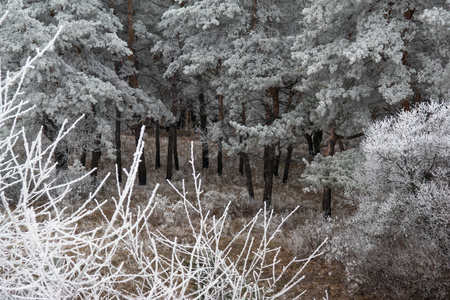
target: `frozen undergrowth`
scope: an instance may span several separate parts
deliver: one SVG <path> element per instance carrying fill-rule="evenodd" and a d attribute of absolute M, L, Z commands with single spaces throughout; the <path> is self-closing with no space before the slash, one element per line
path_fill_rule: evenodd
<path fill-rule="evenodd" d="M 182 199 L 178 214 L 185 214 L 186 225 L 191 232 L 190 237 L 182 242 L 153 228 L 151 224 L 156 189 L 142 208 L 133 209 L 131 203 L 140 154 L 143 148 L 142 134 L 123 189 L 117 183 L 117 197 L 100 202 L 95 198 L 106 178 L 79 208 L 69 211 L 64 207 L 72 189 L 83 177 L 64 183 L 57 181 L 53 156 L 59 141 L 66 137 L 67 130 L 61 132 L 57 139 L 48 146 L 44 146 L 42 132 L 31 142 L 27 137 L 26 128 L 17 128 L 17 120 L 26 116 L 25 102 L 19 102 L 20 88 L 27 71 L 35 60 L 51 47 L 51 42 L 48 47 L 29 60 L 22 70 L 13 76 L 7 76 L 1 83 L 0 130 L 0 197 L 2 203 L 0 209 L 0 298 L 7 299 L 137 299 L 274 299 L 282 297 L 293 290 L 303 278 L 302 272 L 309 261 L 320 254 L 318 249 L 305 260 L 293 259 L 283 266 L 280 257 L 281 249 L 273 242 L 285 219 L 273 226 L 273 211 L 261 210 L 230 241 L 223 234 L 227 221 L 228 208 L 218 218 L 205 210 L 201 203 L 201 181 L 195 171 L 192 151 L 192 165 L 195 187 L 195 201 L 188 201 L 185 189 L 177 190 Z M 91 222 L 93 217 L 98 225 L 91 228 L 82 225 Z M 105 213 L 106 204 L 115 208 Z M 293 297 L 301 297 L 301 291 Z M 284 275 L 289 272 L 288 280 Z"/>

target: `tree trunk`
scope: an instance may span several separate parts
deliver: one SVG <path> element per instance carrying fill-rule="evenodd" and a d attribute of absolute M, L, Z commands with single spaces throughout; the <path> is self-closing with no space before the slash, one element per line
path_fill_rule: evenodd
<path fill-rule="evenodd" d="M 220 137 L 218 143 L 218 147 L 217 166 L 217 175 L 220 176 L 222 175 L 223 166 L 222 153 L 222 147 L 223 139 L 224 138 Z M 223 100 L 223 95 L 219 95 L 218 97 L 219 117 L 219 125 L 222 131 L 224 115 Z"/>
<path fill-rule="evenodd" d="M 160 125 L 159 121 L 156 121 L 155 124 L 155 170 L 160 169 L 161 165 L 160 160 Z"/>
<path fill-rule="evenodd" d="M 253 189 L 252 176 L 249 158 L 249 155 L 246 153 L 241 151 L 240 156 L 242 159 L 244 167 L 243 168 L 245 171 L 246 183 L 250 199 L 254 200 L 254 193 Z"/>
<path fill-rule="evenodd" d="M 282 181 L 283 183 L 287 183 L 289 174 L 289 170 L 292 156 L 293 150 L 293 145 L 291 144 L 289 144 L 287 150 L 287 154 L 285 163 L 285 167 Z"/>
<path fill-rule="evenodd" d="M 175 127 L 174 135 L 173 148 L 174 156 L 175 170 L 179 171 L 178 170 L 180 169 L 179 164 L 179 159 L 177 147 L 177 128 Z"/>
<path fill-rule="evenodd" d="M 175 139 L 176 131 L 176 123 L 170 124 L 169 133 L 168 145 L 167 160 L 166 180 L 171 180 L 172 178 L 172 172 L 173 164 L 172 159 L 174 156 Z"/>
<path fill-rule="evenodd" d="M 138 69 L 138 64 L 134 53 L 133 44 L 134 46 L 135 33 L 133 25 L 133 16 L 134 12 L 133 7 L 133 0 L 128 0 L 127 5 L 128 41 L 128 45 L 132 53 L 128 57 L 128 59 L 136 70 Z M 146 171 L 144 149 L 141 155 L 139 164 L 138 169 L 138 177 L 140 185 L 145 185 L 147 176 Z M 139 88 L 139 83 L 137 75 L 133 72 L 129 77 L 129 83 L 132 88 Z M 138 122 L 138 124 L 134 128 L 134 133 L 137 147 L 138 140 L 140 135 L 140 131 L 143 125 L 142 122 Z"/>
<path fill-rule="evenodd" d="M 55 158 L 57 165 L 56 164 L 57 173 L 62 170 L 67 170 L 68 166 L 68 149 L 67 144 L 63 141 L 61 141 L 57 146 L 55 150 Z"/>
<path fill-rule="evenodd" d="M 265 182 L 264 189 L 263 201 L 264 203 L 266 208 L 267 208 L 271 207 L 272 201 L 273 180 L 274 172 L 275 147 L 274 145 L 267 145 L 269 146 L 265 146 L 264 153 L 264 184 Z"/>
<path fill-rule="evenodd" d="M 239 172 L 240 176 L 244 176 L 244 158 L 240 153 L 239 158 Z M 242 143 L 243 141 L 243 139 L 241 135 L 239 138 L 239 142 Z"/>
<path fill-rule="evenodd" d="M 274 171 L 275 149 L 275 145 L 266 145 L 264 151 L 264 189 L 263 202 L 266 208 L 271 207 L 273 182 Z M 279 88 L 275 87 L 271 87 L 268 91 L 272 99 L 272 106 L 267 103 L 265 105 L 266 125 L 268 126 L 272 125 L 274 119 L 279 117 Z"/>
<path fill-rule="evenodd" d="M 118 182 L 122 182 L 122 176 L 123 170 L 122 166 L 121 145 L 121 120 L 120 122 L 121 117 L 121 113 L 116 107 L 116 111 L 115 132 L 115 138 L 116 158 L 117 174 L 117 178 Z"/>
<path fill-rule="evenodd" d="M 324 186 L 322 198 L 322 212 L 323 220 L 327 221 L 331 216 L 331 188 L 327 186 Z M 338 138 L 334 128 L 332 128 L 329 138 L 329 143 L 327 149 L 326 156 L 333 156 L 335 152 L 335 146 Z"/>
<path fill-rule="evenodd" d="M 145 159 L 145 155 L 143 150 L 140 156 L 140 161 L 138 167 L 138 177 L 139 185 L 146 185 L 147 177 L 147 173 Z M 137 147 L 139 140 L 141 128 L 140 126 L 136 126 L 134 129 L 135 137 L 136 148 Z"/>
<path fill-rule="evenodd" d="M 202 92 L 199 96 L 200 108 L 200 126 L 202 134 L 202 168 L 204 169 L 209 167 L 209 152 L 207 138 L 207 119 L 205 103 L 205 97 L 203 93 Z"/>
<path fill-rule="evenodd" d="M 280 174 L 278 173 L 281 157 L 281 153 L 282 149 L 280 143 L 277 143 L 276 148 L 276 154 L 274 164 L 274 176 L 278 176 Z"/>
<path fill-rule="evenodd" d="M 312 133 L 313 151 L 313 156 L 314 156 L 320 153 L 320 145 L 322 141 L 323 133 L 323 131 L 321 130 L 316 130 Z"/>
<path fill-rule="evenodd" d="M 322 216 L 324 221 L 327 221 L 331 216 L 331 188 L 327 186 L 326 185 L 323 189 L 322 200 Z"/>
<path fill-rule="evenodd" d="M 82 153 L 80 158 L 80 162 L 83 167 L 86 167 L 86 159 L 87 153 L 86 149 L 83 148 Z"/>

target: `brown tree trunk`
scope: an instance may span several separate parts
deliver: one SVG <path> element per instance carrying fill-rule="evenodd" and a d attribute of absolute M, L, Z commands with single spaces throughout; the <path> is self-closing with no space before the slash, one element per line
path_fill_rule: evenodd
<path fill-rule="evenodd" d="M 241 155 L 239 155 L 239 172 L 240 176 L 244 176 L 244 157 Z M 242 136 L 239 137 L 239 141 L 242 145 L 243 140 Z"/>
<path fill-rule="evenodd" d="M 202 134 L 202 169 L 209 168 L 209 152 L 207 138 L 207 117 L 206 110 L 205 97 L 203 93 L 202 92 L 199 96 L 200 110 L 200 127 Z"/>
<path fill-rule="evenodd" d="M 166 180 L 172 180 L 173 159 L 175 162 L 175 164 L 178 164 L 178 158 L 176 152 L 177 152 L 176 145 L 177 131 L 176 133 L 177 128 L 177 124 L 176 120 L 170 124 L 169 131 L 168 149 L 167 156 L 167 161 Z M 178 109 L 178 102 L 177 87 L 176 78 L 172 77 L 171 81 L 172 97 L 172 113 L 175 118 L 177 117 Z"/>
<path fill-rule="evenodd" d="M 323 220 L 327 221 L 331 216 L 331 188 L 328 186 L 324 186 L 322 197 L 322 214 Z M 337 135 L 335 131 L 335 128 L 332 128 L 329 138 L 329 142 L 326 153 L 326 156 L 333 156 L 335 152 L 335 146 L 338 139 Z"/>
<path fill-rule="evenodd" d="M 224 138 L 220 137 L 218 143 L 218 147 L 217 166 L 217 175 L 220 176 L 222 175 L 223 166 L 222 151 L 222 147 L 223 139 Z M 224 115 L 223 100 L 223 95 L 219 95 L 218 97 L 219 117 L 219 125 L 222 130 L 223 124 Z"/>
<path fill-rule="evenodd" d="M 178 170 L 180 169 L 179 164 L 179 159 L 177 147 L 177 128 L 175 128 L 174 137 L 174 143 L 173 147 L 174 157 L 175 170 L 179 171 Z"/>
<path fill-rule="evenodd" d="M 292 156 L 293 150 L 293 145 L 291 144 L 289 144 L 287 150 L 287 154 L 285 164 L 284 172 L 282 181 L 283 183 L 287 183 L 289 174 L 289 170 Z"/>
<path fill-rule="evenodd" d="M 87 153 L 86 149 L 83 148 L 82 153 L 80 158 L 80 162 L 83 167 L 86 167 L 86 159 Z"/>
<path fill-rule="evenodd" d="M 160 160 L 160 125 L 159 120 L 155 122 L 155 169 L 160 169 L 161 165 Z"/>
<path fill-rule="evenodd" d="M 266 208 L 270 208 L 272 203 L 273 178 L 274 174 L 274 166 L 275 150 L 275 146 L 273 145 L 269 145 L 264 147 L 264 183 L 265 183 L 264 187 L 263 204 L 264 202 Z"/>
<path fill-rule="evenodd" d="M 127 12 L 128 34 L 128 45 L 133 54 L 128 55 L 128 59 L 136 70 L 138 69 L 138 64 L 135 56 L 133 47 L 134 43 L 135 35 L 133 24 L 133 0 L 128 0 L 127 4 Z M 145 159 L 144 150 L 141 155 L 138 170 L 139 185 L 145 185 L 147 176 L 146 171 Z M 138 76 L 134 73 L 129 76 L 129 83 L 132 88 L 139 88 Z M 135 138 L 136 142 L 136 147 L 139 138 L 141 129 L 143 125 L 142 122 L 138 122 L 134 129 Z"/>
<path fill-rule="evenodd" d="M 249 156 L 247 153 L 243 152 L 241 152 L 240 155 L 241 158 L 242 156 L 243 165 L 244 165 L 243 169 L 245 170 L 246 183 L 250 199 L 254 200 L 254 195 L 252 179 L 251 167 L 250 166 Z"/>
<path fill-rule="evenodd" d="M 274 162 L 274 176 L 278 176 L 279 174 L 278 172 L 281 158 L 281 154 L 282 150 L 280 143 L 277 143 L 276 148 L 276 154 Z"/>
<path fill-rule="evenodd" d="M 167 181 L 172 179 L 172 175 L 173 163 L 172 159 L 174 156 L 175 141 L 176 129 L 176 123 L 172 123 L 169 128 L 168 148 L 167 157 L 167 162 L 166 177 Z"/>
<path fill-rule="evenodd" d="M 138 179 L 139 185 L 146 185 L 147 177 L 147 171 L 146 169 L 145 156 L 143 151 L 140 156 L 140 161 L 138 167 Z M 135 126 L 134 131 L 135 137 L 135 141 L 137 147 L 138 144 L 140 135 L 141 127 L 137 126 Z"/>
<path fill-rule="evenodd" d="M 322 216 L 324 221 L 327 221 L 331 216 L 331 188 L 327 186 L 324 186 L 323 190 L 322 199 Z"/>
<path fill-rule="evenodd" d="M 116 158 L 117 174 L 117 178 L 118 182 L 122 182 L 122 177 L 123 169 L 122 171 L 121 141 L 121 120 L 120 122 L 121 117 L 121 113 L 116 107 L 116 111 L 115 132 L 115 140 Z"/>

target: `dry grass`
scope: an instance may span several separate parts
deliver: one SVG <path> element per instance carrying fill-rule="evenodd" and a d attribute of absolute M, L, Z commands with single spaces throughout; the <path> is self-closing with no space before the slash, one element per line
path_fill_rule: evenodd
<path fill-rule="evenodd" d="M 202 201 L 206 209 L 216 216 L 220 216 L 230 201 L 229 215 L 225 233 L 231 238 L 262 206 L 263 181 L 262 170 L 262 149 L 250 155 L 254 184 L 255 200 L 248 200 L 245 178 L 239 176 L 237 155 L 228 156 L 225 152 L 223 174 L 217 177 L 215 156 L 218 148 L 210 148 L 210 169 L 201 169 L 201 144 L 198 136 L 192 131 L 180 131 L 178 138 L 178 151 L 180 162 L 180 170 L 174 171 L 172 182 L 174 186 L 181 189 L 184 182 L 187 191 L 191 191 L 190 198 L 195 196 L 190 161 L 190 144 L 193 140 L 196 158 L 195 167 L 201 174 L 203 194 Z M 326 229 L 320 218 L 321 195 L 303 193 L 299 179 L 304 168 L 301 161 L 308 151 L 301 145 L 294 149 L 288 185 L 281 183 L 281 175 L 274 178 L 273 199 L 273 207 L 276 219 L 280 220 L 295 208 L 299 207 L 283 227 L 283 233 L 275 240 L 282 250 L 281 259 L 287 261 L 295 257 L 307 257 L 332 232 Z M 147 167 L 147 186 L 135 186 L 132 205 L 135 210 L 146 203 L 156 185 L 160 183 L 156 199 L 157 205 L 149 222 L 157 229 L 163 231 L 166 236 L 175 237 L 182 242 L 190 238 L 186 216 L 177 212 L 181 206 L 180 197 L 165 180 L 167 141 L 167 133 L 161 132 L 161 169 L 154 170 L 155 148 L 155 139 L 153 130 L 147 130 L 145 138 L 145 152 Z M 345 279 L 345 270 L 342 264 L 321 258 L 314 261 L 308 266 L 305 273 L 306 278 L 298 287 L 298 291 L 307 290 L 304 299 L 322 299 L 327 291 L 330 299 L 376 299 L 366 296 L 350 296 L 350 289 Z M 134 146 L 134 136 L 124 135 L 122 139 L 123 153 L 123 167 L 127 169 L 131 165 Z M 335 218 L 343 218 L 352 208 L 335 196 L 333 200 L 333 211 Z M 103 177 L 109 172 L 114 173 L 114 160 L 102 157 L 99 168 L 99 177 Z M 115 180 L 112 175 L 98 197 L 108 199 L 116 193 Z M 285 150 L 284 150 L 279 174 L 283 173 L 284 167 Z M 92 223 L 82 225 L 89 227 L 99 222 L 100 219 L 91 218 Z M 113 204 L 108 214 L 108 204 L 104 210 L 107 216 L 113 212 Z M 241 246 L 237 241 L 236 250 Z"/>

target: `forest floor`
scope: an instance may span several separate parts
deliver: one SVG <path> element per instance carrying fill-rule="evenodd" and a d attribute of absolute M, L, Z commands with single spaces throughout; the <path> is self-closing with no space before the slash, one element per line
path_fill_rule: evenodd
<path fill-rule="evenodd" d="M 262 158 L 263 149 L 259 152 L 255 152 L 250 156 L 255 196 L 253 201 L 249 201 L 244 177 L 239 176 L 237 155 L 223 155 L 223 176 L 217 176 L 216 169 L 217 145 L 210 144 L 210 168 L 201 169 L 201 143 L 199 137 L 194 131 L 180 130 L 178 134 L 178 149 L 180 169 L 173 172 L 172 185 L 181 189 L 184 180 L 186 188 L 192 196 L 195 192 L 190 161 L 192 140 L 194 146 L 195 166 L 196 172 L 201 174 L 203 194 L 201 198 L 205 208 L 214 214 L 220 216 L 230 201 L 230 206 L 228 219 L 229 225 L 226 234 L 231 237 L 234 233 L 251 219 L 262 206 L 263 183 Z M 288 183 L 284 185 L 281 180 L 284 169 L 285 149 L 282 153 L 279 176 L 274 178 L 273 197 L 274 220 L 280 220 L 297 207 L 295 213 L 288 219 L 276 241 L 282 250 L 281 261 L 287 261 L 293 258 L 307 258 L 327 237 L 328 233 L 321 229 L 321 195 L 303 192 L 300 180 L 304 165 L 301 160 L 308 154 L 304 144 L 294 148 Z M 161 130 L 161 168 L 155 171 L 155 138 L 153 130 L 147 130 L 144 139 L 146 143 L 144 151 L 147 165 L 147 186 L 136 185 L 133 196 L 133 203 L 136 207 L 145 205 L 157 184 L 159 185 L 156 198 L 157 204 L 150 221 L 158 230 L 170 232 L 180 240 L 189 236 L 185 220 L 176 213 L 177 205 L 180 201 L 180 197 L 165 179 L 166 169 L 167 133 Z M 305 278 L 292 293 L 296 295 L 307 290 L 301 299 L 322 299 L 328 294 L 329 299 L 377 299 L 370 295 L 351 295 L 351 287 L 346 279 L 345 268 L 342 263 L 328 259 L 326 253 L 308 263 L 304 271 Z M 130 166 L 135 145 L 133 135 L 122 135 L 123 166 L 126 170 Z M 339 218 L 347 216 L 354 209 L 342 201 L 342 195 L 336 192 L 333 199 L 333 218 Z M 109 172 L 114 172 L 114 160 L 103 157 L 98 170 L 100 179 Z M 100 193 L 99 198 L 110 198 L 115 188 L 115 180 L 112 175 Z"/>

